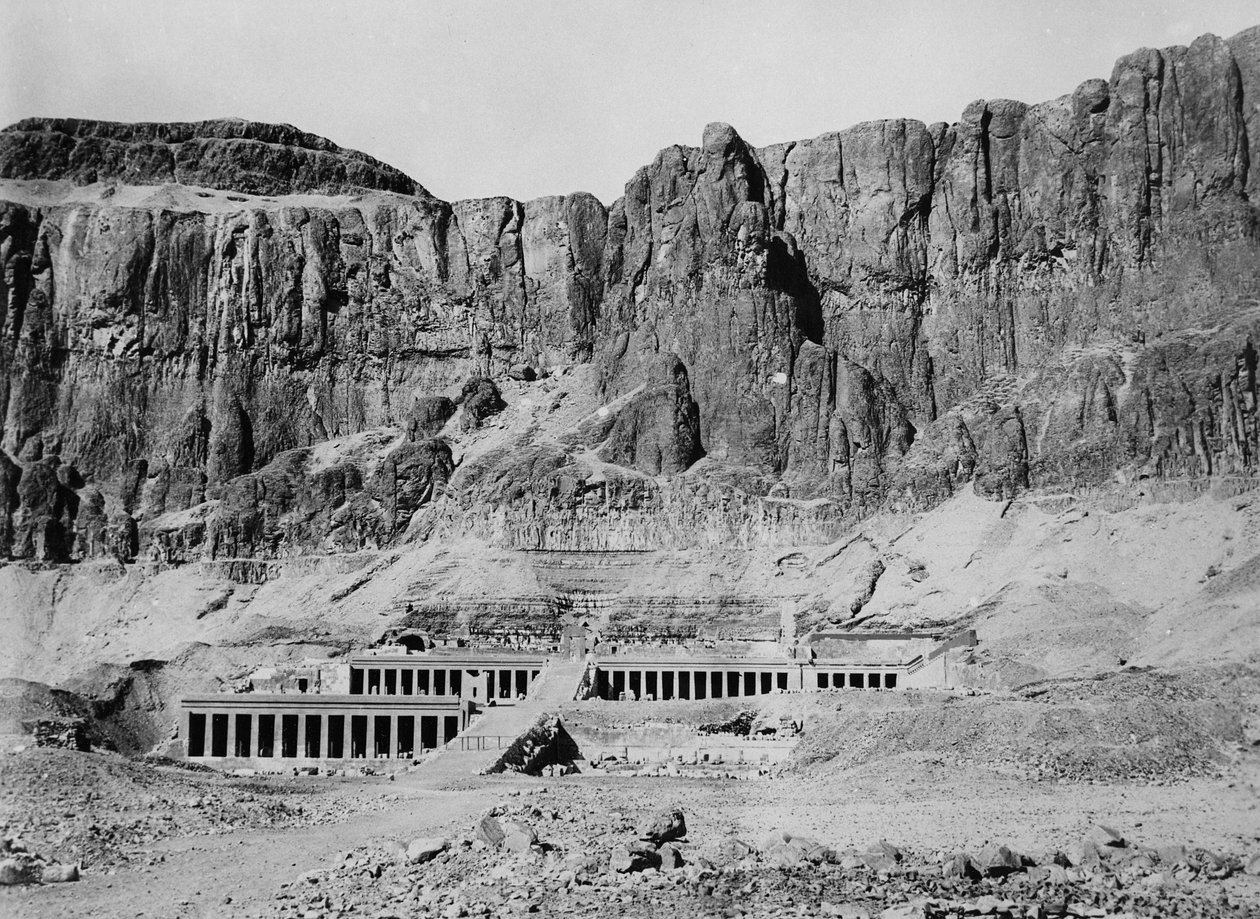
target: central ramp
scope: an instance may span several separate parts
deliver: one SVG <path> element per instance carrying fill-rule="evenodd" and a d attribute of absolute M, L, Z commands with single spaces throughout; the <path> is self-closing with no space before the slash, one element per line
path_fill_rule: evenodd
<path fill-rule="evenodd" d="M 446 745 L 429 766 L 435 772 L 448 773 L 452 776 L 474 774 L 492 765 L 517 738 L 528 730 L 541 715 L 554 711 L 575 698 L 587 669 L 586 661 L 550 660 L 533 684 L 525 700 L 511 704 L 494 706 L 483 709 L 466 729 Z"/>

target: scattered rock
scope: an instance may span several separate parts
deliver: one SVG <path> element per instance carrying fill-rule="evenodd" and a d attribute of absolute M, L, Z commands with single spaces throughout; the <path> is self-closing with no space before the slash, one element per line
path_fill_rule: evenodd
<path fill-rule="evenodd" d="M 413 864 L 419 864 L 429 861 L 448 848 L 449 843 L 445 838 L 437 837 L 427 837 L 414 839 L 408 846 L 406 853 L 407 861 Z"/>
<path fill-rule="evenodd" d="M 649 841 L 658 846 L 665 842 L 681 839 L 686 836 L 686 826 L 684 814 L 680 809 L 674 808 L 659 811 L 648 817 L 639 825 L 638 832 L 639 837 Z"/>
<path fill-rule="evenodd" d="M 80 879 L 80 870 L 77 864 L 58 864 L 44 867 L 42 874 L 42 880 L 46 883 L 56 883 L 75 882 Z"/>
<path fill-rule="evenodd" d="M 14 885 L 30 883 L 34 883 L 39 877 L 32 871 L 32 867 L 29 863 L 11 858 L 0 861 L 0 885 Z"/>
<path fill-rule="evenodd" d="M 983 875 L 980 865 L 968 854 L 960 852 L 951 856 L 944 864 L 942 873 L 944 878 L 957 878 L 969 880 L 979 880 Z"/>
<path fill-rule="evenodd" d="M 658 867 L 661 862 L 660 856 L 649 844 L 642 842 L 632 842 L 627 844 L 615 846 L 611 853 L 609 863 L 611 870 L 618 873 L 635 873 Z"/>
<path fill-rule="evenodd" d="M 660 866 L 662 870 L 672 870 L 680 868 L 684 865 L 684 860 L 679 848 L 670 843 L 662 844 L 657 852 L 660 859 Z"/>
<path fill-rule="evenodd" d="M 990 845 L 981 852 L 978 858 L 979 867 L 987 877 L 1003 877 L 1009 874 L 1022 870 L 1023 866 L 1022 861 L 1016 853 L 1004 845 Z"/>
<path fill-rule="evenodd" d="M 492 814 L 487 814 L 478 821 L 474 831 L 474 838 L 493 848 L 497 848 L 504 843 L 505 834 L 501 824 L 497 817 Z"/>
<path fill-rule="evenodd" d="M 538 843 L 538 839 L 534 830 L 526 821 L 519 819 L 510 819 L 502 823 L 503 835 L 503 847 L 509 851 L 517 853 L 525 852 Z"/>

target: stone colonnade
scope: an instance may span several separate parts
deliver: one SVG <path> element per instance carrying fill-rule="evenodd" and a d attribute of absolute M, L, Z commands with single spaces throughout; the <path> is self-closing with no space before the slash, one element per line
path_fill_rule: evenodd
<path fill-rule="evenodd" d="M 502 666 L 495 662 L 480 662 L 456 666 L 435 666 L 430 664 L 383 662 L 353 662 L 350 671 L 350 694 L 355 695 L 411 696 L 458 696 L 475 701 L 514 699 L 526 695 L 542 671 L 542 664 Z"/>
<path fill-rule="evenodd" d="M 833 689 L 896 689 L 898 685 L 898 671 L 889 669 L 874 671 L 847 669 L 837 670 L 820 670 L 815 673 L 816 688 L 820 690 Z"/>
<path fill-rule="evenodd" d="M 383 712 L 369 708 L 310 706 L 302 708 L 272 707 L 251 710 L 243 706 L 199 704 L 192 698 L 184 704 L 185 734 L 188 758 L 246 758 L 306 760 L 409 759 L 442 745 L 457 736 L 465 719 L 456 705 L 431 712 Z"/>
<path fill-rule="evenodd" d="M 681 662 L 665 664 L 657 662 L 639 664 L 602 662 L 595 667 L 595 696 L 606 699 L 696 700 L 756 696 L 779 690 L 821 690 L 837 688 L 894 689 L 898 687 L 898 671 L 893 669 L 822 668 L 785 665 L 738 666 L 726 665 L 699 667 Z"/>

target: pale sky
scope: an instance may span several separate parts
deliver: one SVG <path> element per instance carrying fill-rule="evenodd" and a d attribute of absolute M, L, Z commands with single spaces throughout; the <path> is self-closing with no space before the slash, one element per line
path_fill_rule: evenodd
<path fill-rule="evenodd" d="M 1227 37 L 1260 21 L 1256 0 L 1132 0 L 853 2 L 666 0 L 659 2 L 489 2 L 210 0 L 167 2 L 132 0 L 0 0 L 0 125 L 38 114 L 130 121 L 198 120 L 226 116 L 292 124 L 391 163 L 446 200 L 504 194 L 520 199 L 585 190 L 611 204 L 635 170 L 670 143 L 697 145 L 706 122 L 727 121 L 755 145 L 808 137 L 880 117 L 953 122 L 974 98 L 1016 98 L 1033 104 L 1069 92 L 1085 78 L 1108 76 L 1115 58 L 1136 48 L 1187 44 L 1205 31 Z"/>

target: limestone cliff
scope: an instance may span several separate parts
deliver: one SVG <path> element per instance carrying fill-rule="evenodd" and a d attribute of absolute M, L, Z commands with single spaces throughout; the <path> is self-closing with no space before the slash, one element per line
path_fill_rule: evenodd
<path fill-rule="evenodd" d="M 1259 322 L 1260 27 L 1226 40 L 1206 35 L 1187 47 L 1138 51 L 1062 98 L 1033 106 L 1001 99 L 973 103 L 952 126 L 894 119 L 757 150 L 726 125 L 709 125 L 698 148 L 671 146 L 629 180 L 624 196 L 607 208 L 590 195 L 441 202 L 392 168 L 292 128 L 231 121 L 164 126 L 30 119 L 0 133 L 0 551 L 19 558 L 262 559 L 379 547 L 455 530 L 518 548 L 622 549 L 828 541 L 845 523 L 882 507 L 927 508 L 967 486 L 986 496 L 1122 480 L 1252 474 L 1259 449 L 1255 343 Z M 509 400 L 493 401 L 468 379 L 497 381 Z"/>

